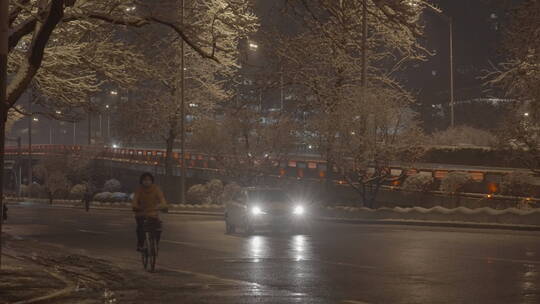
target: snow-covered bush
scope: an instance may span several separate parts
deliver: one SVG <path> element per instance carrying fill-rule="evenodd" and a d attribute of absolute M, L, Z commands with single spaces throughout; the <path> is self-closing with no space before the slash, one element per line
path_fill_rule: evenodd
<path fill-rule="evenodd" d="M 220 198 L 220 203 L 223 204 L 224 204 L 229 201 L 232 200 L 233 196 L 241 190 L 241 187 L 237 184 L 233 182 L 234 183 L 227 184 L 224 188 L 223 192 Z"/>
<path fill-rule="evenodd" d="M 114 179 L 109 179 L 111 180 L 107 180 L 104 185 L 102 190 L 105 192 L 119 192 L 121 189 L 121 184 L 118 180 Z"/>
<path fill-rule="evenodd" d="M 111 201 L 114 202 L 124 202 L 129 200 L 129 196 L 125 193 L 119 192 L 115 192 L 111 194 Z"/>
<path fill-rule="evenodd" d="M 47 192 L 45 187 L 41 185 L 36 183 L 32 183 L 28 188 L 29 195 L 34 198 L 46 198 L 47 196 Z"/>
<path fill-rule="evenodd" d="M 455 171 L 448 174 L 442 179 L 440 189 L 441 191 L 451 193 L 455 193 L 462 192 L 465 186 L 469 184 L 473 181 L 471 176 L 468 172 Z"/>
<path fill-rule="evenodd" d="M 22 184 L 20 187 L 20 192 L 22 197 L 28 197 L 29 195 L 29 186 L 27 185 Z"/>
<path fill-rule="evenodd" d="M 82 199 L 85 193 L 87 188 L 86 185 L 82 184 L 76 184 L 78 185 L 74 185 L 70 190 L 69 197 L 72 199 Z"/>
<path fill-rule="evenodd" d="M 450 146 L 464 145 L 485 146 L 491 146 L 497 141 L 494 135 L 487 131 L 471 127 L 465 126 L 461 126 L 454 128 L 450 128 L 444 131 L 437 132 L 432 135 L 432 143 L 437 145 Z"/>
<path fill-rule="evenodd" d="M 108 192 L 100 192 L 102 193 L 98 193 L 94 196 L 94 200 L 100 202 L 108 202 L 110 201 L 112 197 L 112 193 Z"/>
<path fill-rule="evenodd" d="M 432 186 L 434 181 L 433 177 L 429 175 L 420 174 L 416 174 L 406 178 L 405 182 L 404 182 L 402 187 L 407 190 L 416 191 L 429 191 Z"/>
<path fill-rule="evenodd" d="M 208 192 L 209 198 L 208 196 L 208 201 L 213 204 L 217 204 L 224 190 L 224 188 L 223 184 L 220 180 L 216 179 L 211 179 L 206 185 Z"/>
<path fill-rule="evenodd" d="M 528 196 L 533 195 L 534 191 L 534 177 L 526 172 L 522 172 L 514 171 L 504 176 L 501 183 L 500 182 L 501 193 L 505 195 L 518 196 Z"/>
<path fill-rule="evenodd" d="M 206 185 L 198 184 L 189 188 L 187 195 L 188 202 L 194 204 L 203 204 L 208 202 L 209 193 L 208 189 Z"/>

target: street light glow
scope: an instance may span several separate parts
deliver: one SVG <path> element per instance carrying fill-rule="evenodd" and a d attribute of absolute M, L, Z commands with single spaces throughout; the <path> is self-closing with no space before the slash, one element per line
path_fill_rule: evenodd
<path fill-rule="evenodd" d="M 255 42 L 250 42 L 249 44 L 249 48 L 252 50 L 257 50 L 258 48 L 258 44 L 254 43 Z"/>
<path fill-rule="evenodd" d="M 108 109 L 111 107 L 107 104 L 106 106 L 105 104 L 105 108 Z"/>
<path fill-rule="evenodd" d="M 523 115 L 526 117 L 530 116 L 529 115 L 528 111 L 527 113 L 526 111 Z"/>
<path fill-rule="evenodd" d="M 39 118 L 35 117 L 33 119 L 34 122 L 39 122 Z"/>
<path fill-rule="evenodd" d="M 132 7 L 126 7 L 125 10 L 127 12 L 131 12 L 135 10 L 137 8 L 134 6 L 130 6 Z"/>
<path fill-rule="evenodd" d="M 58 115 L 61 115 L 63 113 L 61 111 L 57 110 L 54 112 Z"/>
<path fill-rule="evenodd" d="M 110 93 L 112 95 L 118 95 L 118 91 L 116 90 L 111 90 Z"/>
<path fill-rule="evenodd" d="M 419 3 L 418 4 L 418 0 L 409 0 L 406 2 L 407 4 L 408 5 L 415 8 L 418 7 Z"/>

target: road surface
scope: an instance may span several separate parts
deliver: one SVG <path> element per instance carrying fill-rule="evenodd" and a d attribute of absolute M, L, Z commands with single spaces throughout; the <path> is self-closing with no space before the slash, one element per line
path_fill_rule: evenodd
<path fill-rule="evenodd" d="M 168 270 L 199 274 L 229 283 L 228 288 L 205 294 L 206 300 L 199 303 L 448 303 L 540 303 L 540 232 L 526 232 L 399 226 L 372 226 L 329 223 L 316 223 L 310 235 L 292 235 L 285 233 L 265 233 L 253 236 L 225 235 L 223 221 L 208 217 L 164 215 L 165 229 L 163 234 L 156 276 L 170 274 Z M 141 266 L 135 248 L 134 220 L 129 212 L 92 210 L 89 214 L 81 210 L 54 208 L 41 205 L 27 204 L 11 207 L 7 231 L 18 236 L 61 245 L 77 252 L 106 259 L 120 265 L 138 270 Z"/>

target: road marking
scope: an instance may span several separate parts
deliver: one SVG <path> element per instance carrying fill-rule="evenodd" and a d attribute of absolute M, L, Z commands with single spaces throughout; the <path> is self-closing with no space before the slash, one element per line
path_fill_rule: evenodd
<path fill-rule="evenodd" d="M 178 245 L 182 245 L 194 247 L 201 248 L 203 247 L 195 243 L 188 242 L 184 242 L 169 240 L 160 240 L 160 242 L 164 243 L 168 243 Z"/>
<path fill-rule="evenodd" d="M 338 262 L 327 261 L 321 260 L 312 260 L 322 263 L 332 265 L 348 267 L 364 269 L 376 269 L 376 267 L 372 266 L 359 265 L 355 264 L 346 263 Z M 309 260 L 308 258 L 307 260 Z"/>
<path fill-rule="evenodd" d="M 496 258 L 494 257 L 467 257 L 467 258 L 476 260 L 480 260 L 484 261 L 488 263 L 493 262 L 506 262 L 510 263 L 529 264 L 540 264 L 540 261 L 527 260 L 515 259 Z"/>
<path fill-rule="evenodd" d="M 103 235 L 107 234 L 108 233 L 103 232 L 88 230 L 79 229 L 78 231 L 84 233 L 94 234 Z"/>
<path fill-rule="evenodd" d="M 260 284 L 253 282 L 244 281 L 225 278 L 214 275 L 207 274 L 203 273 L 195 272 L 162 266 L 160 268 L 174 271 L 180 273 L 207 279 L 211 280 L 215 280 L 230 284 L 230 285 L 239 286 L 249 286 L 254 288 L 258 288 L 262 287 Z"/>

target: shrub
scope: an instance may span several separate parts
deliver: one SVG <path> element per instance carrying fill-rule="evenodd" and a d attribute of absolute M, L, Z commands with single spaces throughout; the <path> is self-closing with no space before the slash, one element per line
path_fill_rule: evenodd
<path fill-rule="evenodd" d="M 82 184 L 76 184 L 78 185 L 74 185 L 70 190 L 69 197 L 72 199 L 82 199 L 85 193 L 87 188 L 86 185 Z"/>
<path fill-rule="evenodd" d="M 208 199 L 210 203 L 217 204 L 224 190 L 224 188 L 223 184 L 220 180 L 216 179 L 212 179 L 214 180 L 209 181 L 206 185 L 208 191 L 208 195 L 209 195 Z"/>
<path fill-rule="evenodd" d="M 224 204 L 229 201 L 232 200 L 233 196 L 241 190 L 241 187 L 237 184 L 233 182 L 234 183 L 227 184 L 224 188 L 223 192 L 220 198 L 220 203 L 223 204 Z"/>
<path fill-rule="evenodd" d="M 110 201 L 112 197 L 112 193 L 108 192 L 100 192 L 102 193 L 98 193 L 94 196 L 94 200 L 100 202 L 108 202 Z"/>
<path fill-rule="evenodd" d="M 111 194 L 111 201 L 114 202 L 124 202 L 129 200 L 129 196 L 125 193 L 120 192 L 116 192 Z"/>
<path fill-rule="evenodd" d="M 505 195 L 518 196 L 529 196 L 533 195 L 534 191 L 534 177 L 528 173 L 515 171 L 504 176 L 500 184 L 501 193 Z"/>
<path fill-rule="evenodd" d="M 20 192 L 22 197 L 28 197 L 29 195 L 29 186 L 27 185 L 22 184 L 20 187 Z"/>
<path fill-rule="evenodd" d="M 45 187 L 41 185 L 36 183 L 33 183 L 29 186 L 28 187 L 29 195 L 34 198 L 46 198 L 48 195 Z"/>
<path fill-rule="evenodd" d="M 121 189 L 121 184 L 118 180 L 114 179 L 110 179 L 105 182 L 102 190 L 105 192 L 119 192 Z"/>
<path fill-rule="evenodd" d="M 462 145 L 485 146 L 491 146 L 497 141 L 494 135 L 487 131 L 466 126 L 461 126 L 454 128 L 450 128 L 444 131 L 437 132 L 432 135 L 432 143 L 436 145 L 451 146 Z"/>
<path fill-rule="evenodd" d="M 411 176 L 407 177 L 402 187 L 407 190 L 416 191 L 429 191 L 432 186 L 434 181 L 433 177 L 429 175 L 420 174 L 416 174 Z"/>
<path fill-rule="evenodd" d="M 189 203 L 198 204 L 203 204 L 208 202 L 209 194 L 209 193 L 208 189 L 206 185 L 198 184 L 189 188 L 188 192 L 187 193 L 187 198 Z"/>
<path fill-rule="evenodd" d="M 472 178 L 470 174 L 466 172 L 456 171 L 451 172 L 442 179 L 440 189 L 442 191 L 450 193 L 455 193 L 462 192 L 465 186 L 472 182 Z"/>

